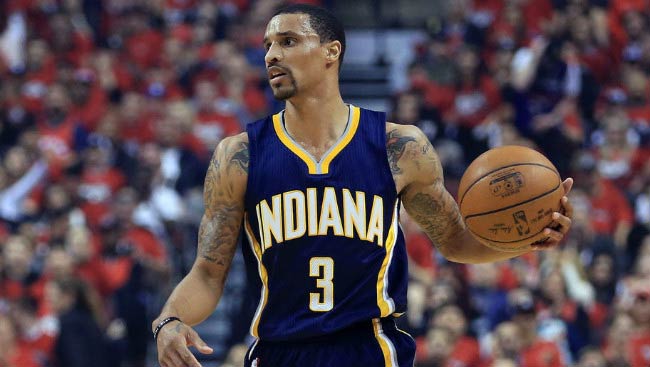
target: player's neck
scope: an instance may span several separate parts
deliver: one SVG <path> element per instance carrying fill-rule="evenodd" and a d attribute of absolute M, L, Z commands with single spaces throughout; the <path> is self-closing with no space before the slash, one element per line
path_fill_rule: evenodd
<path fill-rule="evenodd" d="M 293 98 L 286 103 L 285 116 L 285 125 L 290 135 L 297 141 L 318 148 L 330 145 L 338 139 L 343 133 L 348 122 L 349 116 L 349 107 L 345 104 L 338 92 L 330 96 L 311 96 L 299 98 Z"/>

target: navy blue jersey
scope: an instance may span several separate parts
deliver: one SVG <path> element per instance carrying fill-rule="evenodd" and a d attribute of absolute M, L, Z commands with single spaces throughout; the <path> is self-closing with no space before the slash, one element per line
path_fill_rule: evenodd
<path fill-rule="evenodd" d="M 283 112 L 247 125 L 250 155 L 247 190 L 245 199 L 244 240 L 245 256 L 249 274 L 260 280 L 260 300 L 251 327 L 251 335 L 262 340 L 273 341 L 297 340 L 330 334 L 359 322 L 399 314 L 405 311 L 408 275 L 404 238 L 399 226 L 399 200 L 387 157 L 385 114 L 351 106 L 348 122 L 342 137 L 318 161 L 290 137 L 285 128 Z"/>

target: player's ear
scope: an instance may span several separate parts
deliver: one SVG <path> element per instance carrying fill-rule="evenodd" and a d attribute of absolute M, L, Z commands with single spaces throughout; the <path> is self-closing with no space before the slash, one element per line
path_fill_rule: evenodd
<path fill-rule="evenodd" d="M 342 46 L 340 41 L 337 40 L 329 42 L 325 45 L 326 55 L 328 62 L 334 62 L 338 60 L 341 54 Z"/>

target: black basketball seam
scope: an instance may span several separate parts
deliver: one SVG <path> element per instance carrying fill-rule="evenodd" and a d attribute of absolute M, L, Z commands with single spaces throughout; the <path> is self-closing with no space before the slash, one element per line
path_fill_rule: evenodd
<path fill-rule="evenodd" d="M 560 176 L 558 172 L 554 169 L 548 166 L 542 164 L 531 162 L 527 162 L 525 163 L 518 163 L 502 166 L 486 173 L 477 179 L 469 185 L 461 197 L 459 202 L 459 206 L 462 205 L 464 198 L 471 188 L 481 180 L 487 176 L 493 173 L 502 169 L 516 166 L 529 165 L 533 165 L 543 167 L 548 169 L 555 173 L 559 178 Z"/>
<path fill-rule="evenodd" d="M 528 203 L 535 200 L 547 195 L 553 192 L 559 188 L 560 184 L 559 182 L 554 188 L 541 194 L 527 200 L 511 205 L 502 208 L 489 211 L 480 213 L 473 214 L 465 216 L 465 220 L 466 220 L 473 217 L 479 216 L 496 213 L 497 212 L 505 210 L 510 209 L 517 206 Z"/>
<path fill-rule="evenodd" d="M 531 244 L 522 245 L 518 247 L 512 248 L 502 248 L 492 244 L 486 243 L 481 243 L 484 245 L 490 248 L 503 252 L 518 252 L 526 248 L 530 248 Z M 511 242 L 495 241 L 490 239 L 482 236 L 478 234 L 473 231 L 469 230 L 471 234 L 475 236 L 490 242 L 505 243 L 509 243 Z M 543 231 L 541 231 L 530 237 L 529 237 L 522 240 L 529 239 L 538 235 Z M 517 241 L 511 241 L 514 242 L 519 242 Z"/>
<path fill-rule="evenodd" d="M 528 237 L 512 241 L 501 241 L 495 240 L 482 236 L 481 235 L 476 233 L 470 229 L 470 232 L 474 235 L 488 241 L 499 243 L 513 243 L 518 242 L 532 238 L 538 235 L 543 232 L 544 229 L 543 229 Z M 522 248 L 524 247 L 526 246 L 522 246 Z"/>

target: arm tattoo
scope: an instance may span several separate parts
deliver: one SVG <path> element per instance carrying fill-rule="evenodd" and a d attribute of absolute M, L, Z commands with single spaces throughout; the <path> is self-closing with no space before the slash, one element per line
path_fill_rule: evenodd
<path fill-rule="evenodd" d="M 390 165 L 391 171 L 394 176 L 403 172 L 398 166 L 398 162 L 405 152 L 407 143 L 412 142 L 416 142 L 416 139 L 410 136 L 401 136 L 395 128 L 387 133 L 386 139 L 386 143 L 389 163 Z"/>
<path fill-rule="evenodd" d="M 401 195 L 404 207 L 408 213 L 413 219 L 428 236 L 439 250 L 445 249 L 447 253 L 455 248 L 445 248 L 452 238 L 464 230 L 464 224 L 456 203 L 444 186 L 443 176 L 441 163 L 430 141 L 419 129 L 411 129 L 404 131 L 398 131 L 393 130 L 387 134 L 388 141 L 401 141 L 401 144 L 394 144 L 394 152 L 393 157 L 402 158 L 398 173 L 401 173 L 400 179 L 406 179 Z M 391 151 L 390 144 L 387 144 L 389 152 Z M 411 140 L 415 144 L 406 144 Z M 397 160 L 395 160 L 395 167 L 397 167 Z M 394 178 L 397 175 L 393 171 Z M 396 136 L 393 132 L 400 134 Z"/>
<path fill-rule="evenodd" d="M 214 154 L 207 173 L 204 185 L 204 192 L 205 212 L 199 228 L 198 249 L 199 256 L 208 261 L 228 269 L 233 256 L 235 252 L 244 210 L 244 201 L 235 194 L 236 180 L 246 179 L 248 164 L 248 142 L 240 142 L 233 144 L 224 143 Z M 231 170 L 236 170 L 239 175 L 233 175 Z M 228 162 L 224 165 L 220 164 L 222 159 Z M 231 145 L 237 147 L 234 153 Z"/>
<path fill-rule="evenodd" d="M 247 173 L 248 171 L 249 161 L 250 157 L 249 152 L 249 142 L 239 142 L 238 144 L 237 151 L 233 155 L 229 163 L 230 164 L 236 165 L 243 171 Z"/>
<path fill-rule="evenodd" d="M 240 222 L 234 218 L 238 218 L 237 212 L 243 210 L 236 207 L 225 207 L 211 219 L 207 214 L 202 219 L 199 230 L 199 251 L 201 257 L 215 264 L 228 268 L 233 255 L 235 254 L 237 239 L 239 234 Z"/>
<path fill-rule="evenodd" d="M 447 194 L 437 195 L 427 192 L 417 192 L 404 201 L 405 208 L 411 216 L 427 234 L 438 249 L 442 248 L 447 241 L 453 234 L 458 233 L 463 230 L 463 224 L 454 200 Z"/>

